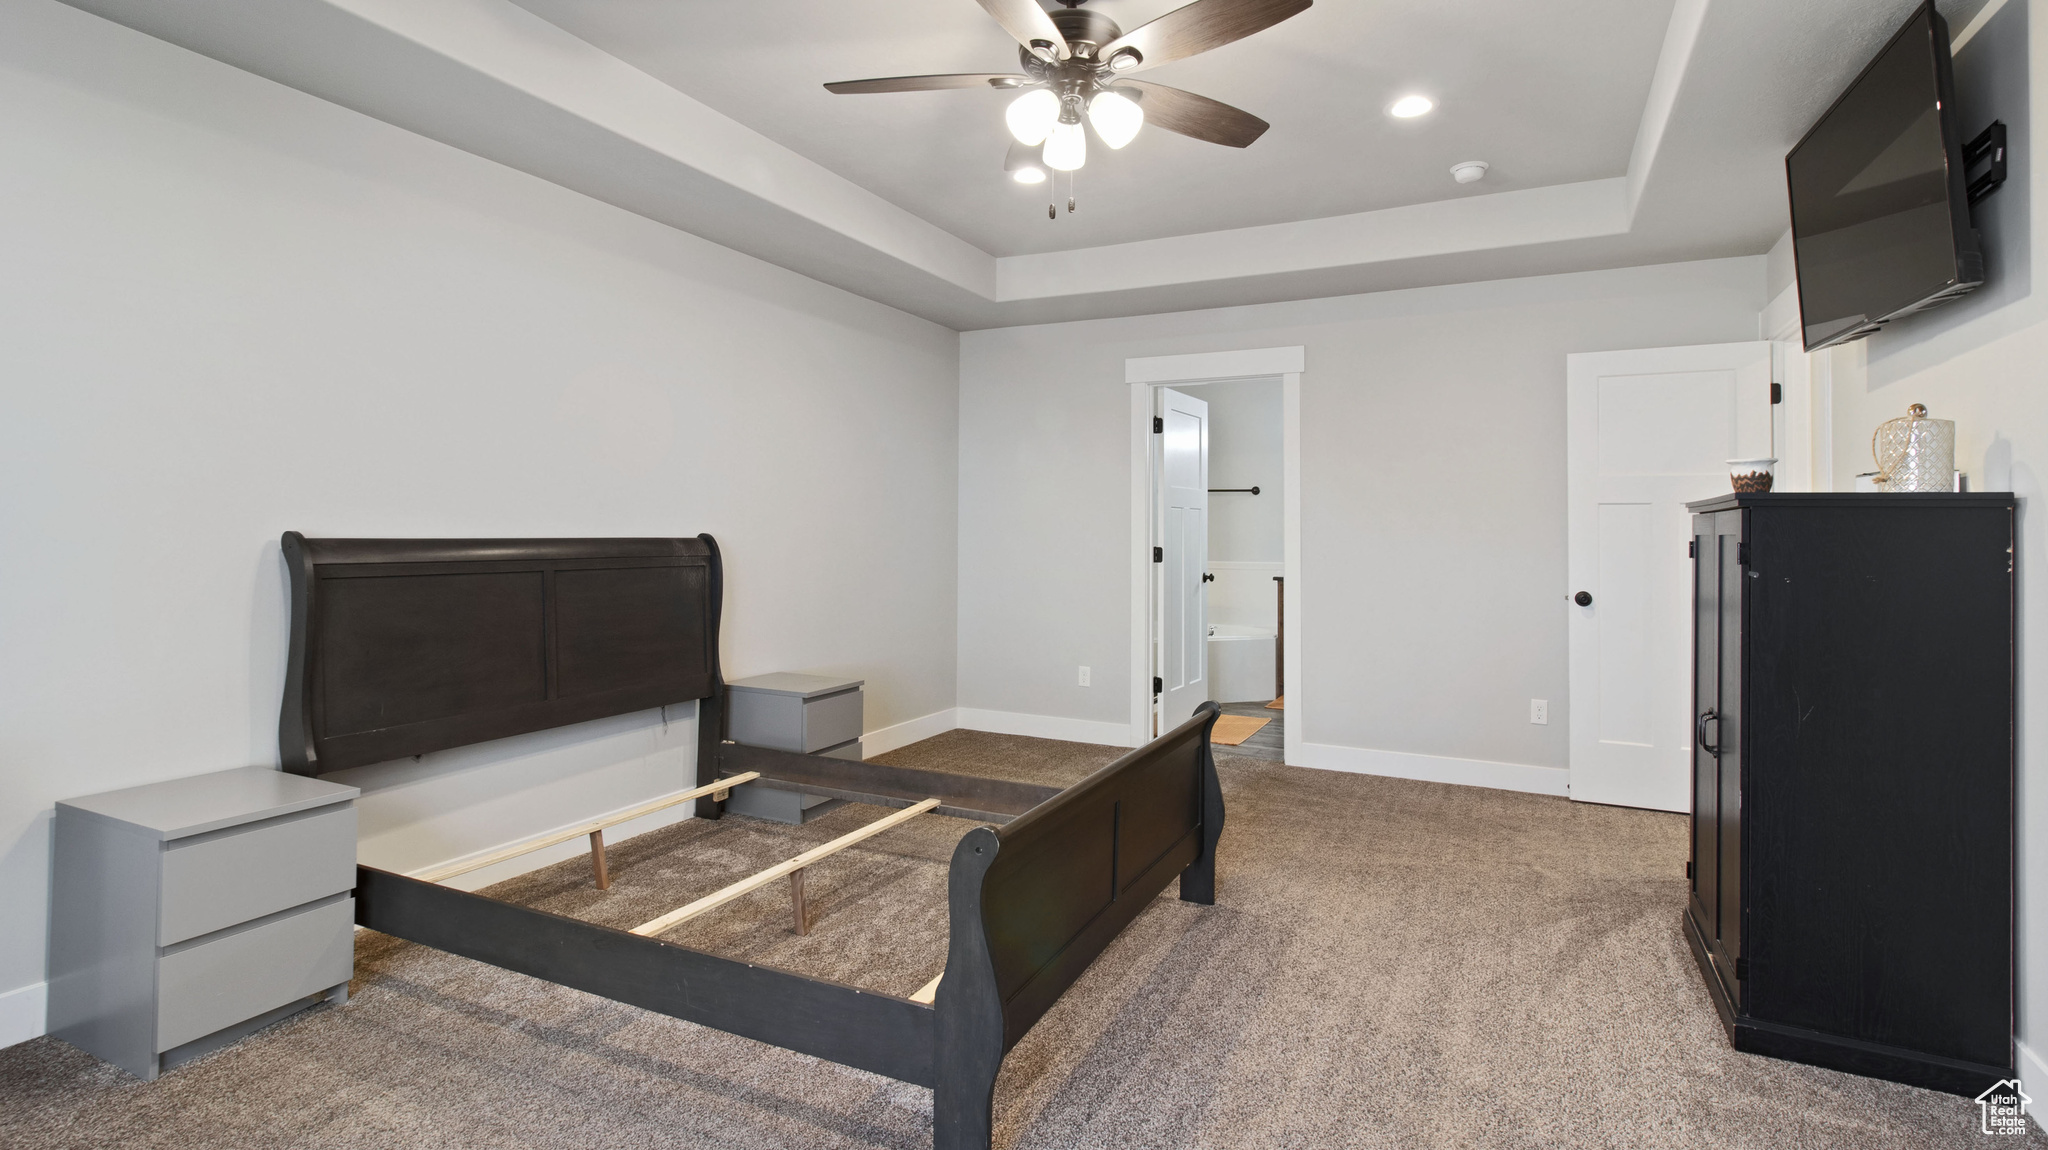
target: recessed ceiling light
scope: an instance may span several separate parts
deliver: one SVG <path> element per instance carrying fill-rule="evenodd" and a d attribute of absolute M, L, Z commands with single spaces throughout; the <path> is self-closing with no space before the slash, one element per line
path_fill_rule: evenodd
<path fill-rule="evenodd" d="M 1434 109 L 1434 102 L 1426 96 L 1418 95 L 1409 95 L 1398 100 L 1388 108 L 1388 114 L 1397 118 L 1412 118 L 1422 116 Z"/>

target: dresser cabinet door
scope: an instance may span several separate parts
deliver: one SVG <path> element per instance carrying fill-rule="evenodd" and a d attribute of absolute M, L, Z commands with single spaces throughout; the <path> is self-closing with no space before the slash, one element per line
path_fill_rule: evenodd
<path fill-rule="evenodd" d="M 1719 887 L 1718 836 L 1719 774 L 1713 747 L 1719 688 L 1718 657 L 1719 636 L 1718 555 L 1712 515 L 1693 515 L 1693 703 L 1691 849 L 1689 913 L 1696 929 L 1711 947 L 1718 934 Z"/>
<path fill-rule="evenodd" d="M 1694 516 L 1693 697 L 1694 721 L 1690 914 L 1704 941 L 1728 998 L 1738 1004 L 1742 997 L 1736 964 L 1741 952 L 1742 761 L 1741 750 L 1742 584 L 1741 515 L 1739 511 Z"/>
<path fill-rule="evenodd" d="M 1718 593 L 1719 620 L 1717 713 L 1718 783 L 1719 931 L 1712 954 L 1731 1001 L 1740 1004 L 1744 999 L 1741 976 L 1743 921 L 1744 728 L 1745 722 L 1743 667 L 1747 558 L 1744 552 L 1744 512 L 1728 511 L 1714 515 L 1719 566 Z"/>

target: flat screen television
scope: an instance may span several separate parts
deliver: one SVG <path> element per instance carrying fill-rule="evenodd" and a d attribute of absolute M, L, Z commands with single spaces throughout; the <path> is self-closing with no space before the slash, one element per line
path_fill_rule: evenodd
<path fill-rule="evenodd" d="M 1805 348 L 1812 351 L 1868 336 L 1897 318 L 1953 300 L 1985 281 L 1981 242 L 1970 216 L 1947 25 L 1929 0 L 1909 20 L 1787 156 L 1786 163 Z"/>

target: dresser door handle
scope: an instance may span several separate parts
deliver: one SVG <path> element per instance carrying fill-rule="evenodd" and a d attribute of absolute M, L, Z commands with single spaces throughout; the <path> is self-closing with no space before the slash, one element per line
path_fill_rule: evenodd
<path fill-rule="evenodd" d="M 1718 758 L 1721 751 L 1717 743 L 1708 743 L 1705 726 L 1710 720 L 1714 722 L 1716 738 L 1718 740 L 1720 718 L 1714 709 L 1709 709 L 1697 718 L 1695 731 L 1697 746 Z"/>

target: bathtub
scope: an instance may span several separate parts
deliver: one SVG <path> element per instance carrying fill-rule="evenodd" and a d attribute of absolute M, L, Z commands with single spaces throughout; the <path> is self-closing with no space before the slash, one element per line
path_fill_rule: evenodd
<path fill-rule="evenodd" d="M 1271 629 L 1220 623 L 1209 625 L 1206 662 L 1211 698 L 1219 702 L 1266 702 L 1274 698 L 1276 681 L 1275 636 Z"/>

